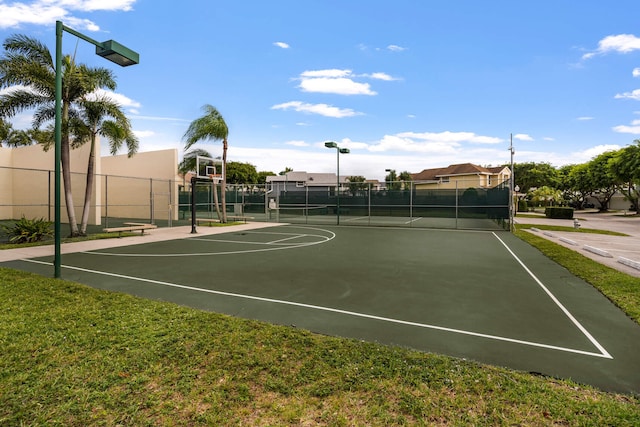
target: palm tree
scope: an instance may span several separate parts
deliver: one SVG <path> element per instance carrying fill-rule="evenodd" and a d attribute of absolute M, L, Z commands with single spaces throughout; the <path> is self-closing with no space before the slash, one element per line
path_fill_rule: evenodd
<path fill-rule="evenodd" d="M 212 156 L 209 152 L 203 149 L 197 148 L 185 153 L 182 161 L 178 164 L 178 172 L 184 177 L 187 173 L 196 171 L 197 167 L 197 158 L 198 156 L 211 158 Z M 215 181 L 212 181 L 212 191 L 214 202 L 215 207 L 218 218 L 222 218 L 218 201 L 218 195 Z M 195 188 L 191 190 L 195 192 Z"/>
<path fill-rule="evenodd" d="M 14 89 L 0 96 L 0 118 L 10 117 L 22 111 L 35 109 L 33 125 L 36 130 L 44 123 L 55 119 L 55 66 L 50 52 L 44 44 L 33 38 L 23 35 L 13 35 L 6 39 L 3 45 L 6 52 L 0 59 L 0 88 L 11 87 Z M 83 65 L 76 65 L 74 59 L 67 55 L 62 60 L 62 118 L 61 163 L 66 203 L 71 235 L 76 237 L 79 233 L 74 208 L 71 186 L 69 118 L 78 115 L 73 105 L 100 87 L 115 90 L 116 84 L 112 72 L 104 68 L 94 68 Z"/>
<path fill-rule="evenodd" d="M 71 142 L 72 146 L 90 143 L 90 152 L 87 167 L 85 195 L 83 211 L 79 233 L 85 236 L 88 223 L 95 173 L 95 147 L 97 136 L 102 136 L 108 140 L 111 154 L 115 155 L 122 146 L 126 144 L 129 158 L 138 151 L 138 139 L 132 132 L 130 123 L 119 105 L 107 96 L 98 96 L 91 99 L 85 99 L 79 102 L 79 116 L 71 119 L 69 125 L 73 138 Z"/>
<path fill-rule="evenodd" d="M 205 115 L 193 121 L 190 125 L 183 137 L 185 141 L 185 150 L 189 149 L 196 143 L 202 140 L 222 141 L 223 147 L 223 152 L 222 157 L 223 167 L 226 171 L 226 160 L 228 144 L 228 128 L 222 116 L 216 108 L 206 103 L 203 107 Z M 226 223 L 226 179 L 225 174 L 223 174 L 221 186 L 222 212 L 221 222 Z"/>
<path fill-rule="evenodd" d="M 0 120 L 0 148 L 3 143 L 10 147 L 14 147 L 31 145 L 33 142 L 31 131 L 19 130 L 14 130 L 12 124 L 1 119 Z"/>

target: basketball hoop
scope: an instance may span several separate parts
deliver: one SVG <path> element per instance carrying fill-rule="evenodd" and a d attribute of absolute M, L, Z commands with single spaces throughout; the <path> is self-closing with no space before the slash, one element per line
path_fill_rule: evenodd
<path fill-rule="evenodd" d="M 213 182 L 216 183 L 220 183 L 222 180 L 222 175 L 220 174 L 208 174 L 208 178 Z"/>

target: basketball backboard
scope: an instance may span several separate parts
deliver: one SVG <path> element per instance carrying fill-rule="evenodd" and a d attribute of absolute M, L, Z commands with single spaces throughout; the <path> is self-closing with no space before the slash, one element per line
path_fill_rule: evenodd
<path fill-rule="evenodd" d="M 207 179 L 211 179 L 217 181 L 222 181 L 225 172 L 223 165 L 222 160 L 203 156 L 196 156 L 196 174 L 198 178 Z"/>

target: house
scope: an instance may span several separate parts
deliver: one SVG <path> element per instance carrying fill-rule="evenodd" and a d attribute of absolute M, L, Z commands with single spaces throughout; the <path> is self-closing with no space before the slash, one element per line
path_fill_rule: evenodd
<path fill-rule="evenodd" d="M 476 188 L 493 188 L 509 180 L 511 176 L 511 172 L 509 168 L 505 166 L 487 168 L 470 163 L 465 163 L 461 164 L 457 164 L 442 168 L 426 169 L 419 173 L 411 174 L 415 190 L 430 189 L 444 189 L 467 188 L 471 187 Z"/>
<path fill-rule="evenodd" d="M 302 171 L 290 171 L 283 175 L 271 176 L 266 177 L 268 190 L 274 190 L 277 192 L 300 191 L 329 191 L 334 192 L 337 184 L 336 173 L 310 173 Z M 348 182 L 345 176 L 340 176 L 340 185 L 341 191 L 345 189 Z"/>

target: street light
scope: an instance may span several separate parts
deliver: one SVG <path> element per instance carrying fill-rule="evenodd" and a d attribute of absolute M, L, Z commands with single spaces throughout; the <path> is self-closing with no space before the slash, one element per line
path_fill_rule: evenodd
<path fill-rule="evenodd" d="M 324 144 L 326 148 L 335 148 L 337 153 L 337 176 L 336 199 L 336 203 L 337 225 L 341 224 L 340 223 L 340 194 L 339 196 L 340 189 L 339 166 L 339 154 L 348 154 L 350 151 L 346 148 L 340 148 L 337 143 L 332 141 L 329 141 Z"/>
<path fill-rule="evenodd" d="M 66 26 L 60 21 L 56 21 L 56 54 L 55 77 L 55 162 L 54 181 L 55 185 L 54 230 L 54 245 L 55 249 L 54 260 L 54 276 L 57 278 L 61 277 L 61 203 L 60 198 L 61 164 L 62 90 L 62 36 L 64 31 L 69 33 L 96 46 L 96 54 L 121 66 L 127 66 L 139 63 L 139 54 L 112 40 L 104 42 L 98 42 Z"/>

